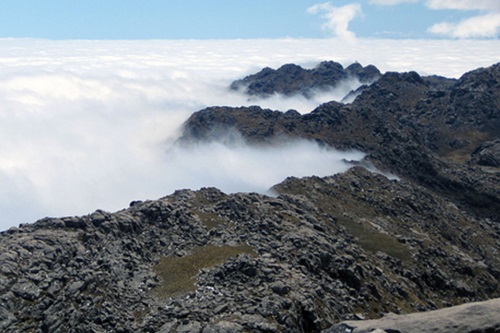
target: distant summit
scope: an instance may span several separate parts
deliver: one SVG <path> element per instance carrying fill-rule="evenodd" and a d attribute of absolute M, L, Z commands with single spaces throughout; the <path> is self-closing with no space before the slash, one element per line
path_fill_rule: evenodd
<path fill-rule="evenodd" d="M 371 65 L 364 67 L 356 62 L 345 68 L 339 63 L 332 61 L 323 61 L 316 67 L 312 69 L 305 69 L 300 66 L 293 64 L 286 64 L 276 70 L 268 67 L 255 74 L 246 77 L 240 80 L 235 81 L 229 86 L 233 90 L 242 90 L 247 94 L 253 96 L 267 97 L 274 94 L 281 94 L 289 96 L 300 94 L 309 97 L 313 94 L 315 90 L 325 90 L 334 87 L 344 81 L 349 80 L 356 80 L 363 85 L 372 83 L 381 77 L 381 73 L 375 66 Z"/>
<path fill-rule="evenodd" d="M 252 107 L 211 107 L 195 113 L 186 121 L 182 140 L 214 140 L 229 128 L 238 132 L 248 141 L 254 143 L 273 143 L 275 139 L 298 138 L 313 140 L 338 149 L 356 149 L 367 153 L 369 160 L 383 168 L 455 199 L 457 203 L 494 218 L 500 211 L 499 181 L 497 168 L 484 173 L 484 167 L 496 168 L 498 164 L 498 144 L 500 124 L 500 63 L 490 67 L 478 69 L 465 74 L 457 81 L 436 76 L 422 76 L 413 71 L 404 73 L 388 72 L 379 77 L 377 81 L 356 91 L 357 96 L 350 105 L 332 101 L 319 106 L 308 114 L 301 115 L 295 111 L 282 112 Z M 286 81 L 277 79 L 279 73 L 289 73 L 292 68 L 298 73 L 312 77 L 325 68 L 342 68 L 332 62 L 321 63 L 315 70 L 304 70 L 294 65 L 286 65 L 275 71 L 265 69 L 254 75 L 262 77 L 262 87 L 279 86 Z M 351 65 L 344 72 L 366 73 L 368 67 Z M 312 82 L 307 87 L 319 87 L 324 80 L 320 78 L 319 82 Z M 267 71 L 269 80 L 267 86 L 263 76 Z M 292 87 L 296 84 L 288 75 Z M 255 83 L 247 88 L 251 92 Z M 299 80 L 306 80 L 297 73 Z M 289 87 L 288 92 L 298 91 Z M 250 77 L 243 80 L 251 81 Z"/>

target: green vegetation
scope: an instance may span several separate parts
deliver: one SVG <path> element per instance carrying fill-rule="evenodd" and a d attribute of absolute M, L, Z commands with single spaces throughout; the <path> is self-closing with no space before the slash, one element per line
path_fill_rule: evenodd
<path fill-rule="evenodd" d="M 367 251 L 374 252 L 380 251 L 389 255 L 402 261 L 408 261 L 412 259 L 410 250 L 396 239 L 387 234 L 376 231 L 360 223 L 346 218 L 338 218 L 338 223 L 344 227 L 350 234 L 358 239 L 358 244 Z"/>
<path fill-rule="evenodd" d="M 380 215 L 375 209 L 368 204 L 364 204 L 357 198 L 353 198 L 351 193 L 342 193 L 340 189 L 336 189 L 336 192 L 327 192 L 317 193 L 305 190 L 300 183 L 296 184 L 290 182 L 285 186 L 278 186 L 274 188 L 278 193 L 299 194 L 305 193 L 306 197 L 325 213 L 336 218 L 338 224 L 344 227 L 348 233 L 355 237 L 358 243 L 363 249 L 374 253 L 380 251 L 389 255 L 402 261 L 408 261 L 412 259 L 410 250 L 391 235 L 374 229 L 367 221 L 373 220 Z M 376 199 L 389 206 L 395 194 L 388 192 L 382 192 Z M 348 215 L 344 214 L 347 212 L 351 213 Z"/>
<path fill-rule="evenodd" d="M 221 264 L 230 258 L 238 256 L 240 254 L 254 254 L 253 248 L 246 244 L 236 246 L 230 246 L 226 245 L 221 247 L 210 245 L 205 246 L 195 249 L 191 255 L 180 257 L 174 257 L 170 256 L 162 257 L 160 261 L 154 268 L 155 272 L 159 275 L 162 281 L 160 285 L 152 291 L 158 298 L 166 298 L 175 296 L 185 292 L 193 291 L 196 289 L 195 282 L 195 278 L 199 271 L 204 268 L 209 268 Z"/>
<path fill-rule="evenodd" d="M 211 230 L 221 225 L 226 225 L 228 221 L 226 221 L 215 213 L 200 211 L 202 210 L 194 210 L 193 213 L 198 216 L 201 222 L 202 223 L 206 226 L 208 230 Z"/>

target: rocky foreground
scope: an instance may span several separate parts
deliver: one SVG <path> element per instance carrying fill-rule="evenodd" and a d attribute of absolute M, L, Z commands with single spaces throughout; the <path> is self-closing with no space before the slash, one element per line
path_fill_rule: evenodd
<path fill-rule="evenodd" d="M 48 218 L 0 233 L 0 332 L 362 332 L 382 330 L 389 332 L 500 332 L 499 300 L 500 294 L 500 187 L 499 182 L 500 68 L 499 64 L 468 73 L 458 80 L 420 76 L 416 73 L 385 73 L 373 84 L 361 87 L 353 104 L 328 103 L 303 116 L 294 111 L 280 112 L 258 108 L 210 108 L 194 114 L 187 122 L 180 144 L 220 139 L 225 131 L 236 130 L 252 144 L 273 144 L 288 137 L 315 140 L 327 148 L 358 149 L 367 153 L 367 159 L 342 174 L 326 177 L 287 178 L 272 188 L 273 196 L 253 193 L 226 194 L 214 188 L 181 190 L 158 200 L 132 202 L 128 208 L 115 213 L 100 211 L 81 217 Z M 398 175 L 390 180 L 373 167 Z M 467 312 L 462 312 L 453 306 L 469 303 Z M 483 320 L 471 315 L 480 305 Z"/>

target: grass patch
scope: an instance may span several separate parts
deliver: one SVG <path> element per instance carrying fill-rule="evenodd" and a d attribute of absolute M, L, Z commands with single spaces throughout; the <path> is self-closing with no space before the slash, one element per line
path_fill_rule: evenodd
<path fill-rule="evenodd" d="M 230 258 L 235 257 L 240 254 L 255 254 L 254 249 L 246 244 L 236 246 L 229 246 L 227 245 L 220 247 L 209 245 L 198 248 L 190 255 L 182 257 L 174 257 L 170 256 L 162 257 L 159 263 L 153 267 L 154 271 L 161 277 L 161 284 L 153 290 L 153 294 L 160 298 L 164 298 L 173 297 L 183 293 L 196 290 L 195 282 L 195 278 L 201 268 L 209 268 L 221 264 Z"/>
<path fill-rule="evenodd" d="M 291 222 L 296 225 L 299 225 L 301 221 L 301 219 L 295 215 L 290 214 L 285 212 L 286 213 L 282 213 L 282 216 L 279 216 L 283 219 L 285 219 Z"/>
<path fill-rule="evenodd" d="M 362 223 L 358 223 L 352 220 L 342 217 L 337 220 L 339 224 L 343 226 L 350 234 L 358 239 L 358 244 L 367 251 L 374 252 L 374 253 L 380 251 L 389 255 L 402 261 L 408 261 L 412 259 L 410 250 L 396 239 L 387 234 L 378 232 L 368 227 L 365 227 Z"/>
<path fill-rule="evenodd" d="M 348 233 L 357 238 L 357 243 L 365 250 L 374 253 L 380 251 L 389 255 L 402 261 L 408 261 L 412 259 L 410 250 L 389 234 L 383 233 L 373 229 L 369 224 L 363 222 L 359 223 L 353 219 L 365 218 L 369 220 L 377 217 L 377 213 L 372 208 L 362 205 L 347 201 L 337 203 L 341 206 L 336 206 L 335 199 L 329 198 L 324 198 L 321 202 L 320 206 L 323 211 L 328 214 L 336 217 L 338 224 L 344 227 Z M 348 217 L 343 214 L 344 211 L 351 212 L 355 212 L 355 217 Z M 385 201 L 390 201 L 390 197 L 384 197 Z"/>
<path fill-rule="evenodd" d="M 221 225 L 225 225 L 228 223 L 225 220 L 215 213 L 200 211 L 202 210 L 196 210 L 192 212 L 198 216 L 201 222 L 206 226 L 208 230 L 211 230 Z"/>
<path fill-rule="evenodd" d="M 441 140 L 442 144 L 439 148 L 441 151 L 441 155 L 446 159 L 452 162 L 459 163 L 464 163 L 470 159 L 470 155 L 479 144 L 485 141 L 491 140 L 494 138 L 486 132 L 474 131 L 456 131 L 448 130 L 443 133 L 448 138 L 457 140 L 463 142 L 464 146 L 459 148 L 452 148 L 447 145 L 447 140 Z"/>
<path fill-rule="evenodd" d="M 383 233 L 376 230 L 367 222 L 358 223 L 357 220 L 365 219 L 372 220 L 381 215 L 376 209 L 362 202 L 362 198 L 357 197 L 351 193 L 341 188 L 331 192 L 318 192 L 316 193 L 302 186 L 298 181 L 298 185 L 291 183 L 284 185 L 279 185 L 274 188 L 280 193 L 297 194 L 302 194 L 313 203 L 323 212 L 328 215 L 335 217 L 339 225 L 344 227 L 348 233 L 357 239 L 357 244 L 365 250 L 374 253 L 380 251 L 389 255 L 402 261 L 408 261 L 412 260 L 411 252 L 407 247 L 389 234 Z M 387 191 L 379 191 L 373 195 L 376 195 L 376 204 L 381 206 L 386 205 L 390 208 L 394 194 Z M 378 185 L 373 179 L 368 185 L 374 187 Z M 346 211 L 352 216 L 345 216 Z M 340 184 L 344 187 L 347 185 Z"/>

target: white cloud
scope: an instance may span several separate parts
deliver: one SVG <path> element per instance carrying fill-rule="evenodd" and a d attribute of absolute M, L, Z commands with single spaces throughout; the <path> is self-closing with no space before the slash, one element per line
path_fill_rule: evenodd
<path fill-rule="evenodd" d="M 425 3 L 428 8 L 435 10 L 489 10 L 496 11 L 500 10 L 500 1 L 496 0 L 426 0 Z M 369 0 L 369 4 L 384 5 L 396 5 L 406 3 L 413 3 L 424 2 L 424 0 Z"/>
<path fill-rule="evenodd" d="M 339 7 L 335 7 L 329 2 L 316 4 L 307 9 L 308 14 L 313 14 L 324 13 L 320 16 L 326 21 L 322 26 L 323 29 L 330 32 L 335 36 L 344 39 L 351 40 L 355 38 L 355 34 L 348 29 L 349 24 L 353 19 L 362 14 L 361 4 L 351 4 Z"/>
<path fill-rule="evenodd" d="M 309 142 L 296 142 L 278 149 L 256 150 L 241 144 L 232 148 L 213 143 L 184 150 L 172 146 L 181 125 L 193 112 L 210 105 L 241 105 L 260 104 L 266 107 L 284 110 L 295 108 L 306 113 L 322 102 L 341 97 L 349 87 L 343 87 L 317 96 L 315 100 L 277 96 L 267 100 L 248 100 L 246 96 L 226 90 L 230 82 L 267 66 L 276 68 L 288 62 L 310 67 L 323 60 L 336 60 L 347 66 L 356 60 L 365 65 L 372 63 L 382 70 L 416 71 L 456 77 L 466 71 L 498 61 L 499 43 L 495 41 L 433 41 L 360 39 L 348 48 L 341 39 L 309 39 L 207 41 L 78 41 L 0 40 L 0 192 L 0 230 L 47 216 L 79 215 L 89 213 L 96 209 L 117 210 L 126 207 L 131 200 L 154 199 L 171 193 L 178 188 L 216 186 L 229 192 L 250 190 L 263 191 L 288 175 L 322 174 L 338 172 L 345 166 L 337 161 L 341 158 L 335 151 L 326 151 Z"/>
<path fill-rule="evenodd" d="M 173 146 L 168 150 L 167 159 L 175 164 L 175 168 L 170 168 L 168 176 L 177 188 L 185 186 L 193 188 L 198 188 L 208 183 L 215 184 L 222 190 L 227 192 L 242 191 L 265 192 L 270 186 L 283 180 L 288 176 L 292 175 L 300 177 L 313 174 L 323 176 L 345 171 L 349 169 L 349 165 L 345 164 L 341 159 L 354 160 L 360 160 L 365 155 L 359 152 L 340 152 L 330 149 L 321 148 L 316 143 L 303 140 L 294 140 L 275 146 L 258 148 L 247 145 L 242 141 L 236 142 L 232 141 L 230 145 L 214 142 L 186 147 Z"/>
<path fill-rule="evenodd" d="M 455 38 L 460 38 L 495 37 L 499 35 L 500 31 L 500 13 L 485 14 L 487 15 L 476 16 L 463 20 L 458 23 L 452 23 L 444 22 L 436 24 L 430 27 L 428 31 L 434 34 L 452 37 Z"/>
<path fill-rule="evenodd" d="M 426 4 L 430 9 L 439 10 L 477 10 L 486 11 L 486 14 L 473 16 L 456 23 L 446 22 L 436 23 L 427 30 L 434 34 L 456 38 L 494 38 L 500 36 L 500 1 L 496 0 L 428 0 Z"/>
<path fill-rule="evenodd" d="M 430 9 L 439 10 L 447 9 L 454 10 L 485 10 L 500 11 L 500 1 L 496 0 L 427 0 L 426 4 Z"/>
<path fill-rule="evenodd" d="M 370 5 L 371 4 L 382 5 L 396 5 L 404 3 L 416 3 L 420 1 L 421 0 L 369 0 Z"/>

